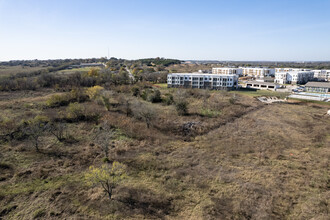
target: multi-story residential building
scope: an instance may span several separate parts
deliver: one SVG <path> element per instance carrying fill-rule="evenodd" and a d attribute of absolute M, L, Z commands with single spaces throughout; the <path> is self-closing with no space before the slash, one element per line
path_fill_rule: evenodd
<path fill-rule="evenodd" d="M 215 68 L 212 68 L 212 73 L 215 74 L 224 74 L 228 75 L 235 74 L 239 76 L 242 76 L 243 70 L 240 68 L 223 67 L 219 67 Z"/>
<path fill-rule="evenodd" d="M 326 77 L 325 75 L 326 81 L 330 81 L 330 70 L 326 70 Z"/>
<path fill-rule="evenodd" d="M 299 71 L 309 71 L 309 69 L 297 68 L 275 68 L 275 72 L 284 72 Z"/>
<path fill-rule="evenodd" d="M 276 83 L 283 84 L 287 84 L 287 72 L 275 72 L 275 78 L 274 82 Z"/>
<path fill-rule="evenodd" d="M 326 72 L 325 70 L 312 70 L 314 73 L 314 77 L 316 78 L 324 76 Z"/>
<path fill-rule="evenodd" d="M 314 72 L 314 77 L 321 81 L 325 80 L 326 81 L 330 81 L 330 70 L 313 70 Z"/>
<path fill-rule="evenodd" d="M 323 81 L 327 79 L 327 74 L 326 70 L 313 70 L 314 74 L 314 77 L 316 80 Z"/>
<path fill-rule="evenodd" d="M 275 78 L 274 82 L 276 83 L 283 84 L 301 84 L 306 83 L 314 78 L 314 72 L 312 71 L 281 71 L 279 72 L 275 72 Z"/>
<path fill-rule="evenodd" d="M 169 88 L 172 87 L 195 88 L 205 89 L 226 90 L 237 89 L 238 85 L 238 76 L 234 74 L 230 75 L 224 74 L 211 74 L 189 73 L 171 73 L 173 74 L 168 74 L 167 79 L 167 83 Z"/>
<path fill-rule="evenodd" d="M 275 69 L 268 68 L 264 68 L 248 67 L 239 67 L 241 68 L 243 72 L 243 76 L 248 76 L 256 78 L 263 78 L 269 76 L 274 76 L 275 74 Z"/>

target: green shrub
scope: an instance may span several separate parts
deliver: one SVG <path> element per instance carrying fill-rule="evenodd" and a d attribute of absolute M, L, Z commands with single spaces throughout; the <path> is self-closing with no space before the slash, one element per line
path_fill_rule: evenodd
<path fill-rule="evenodd" d="M 61 95 L 56 95 L 58 94 L 51 96 L 46 102 L 47 106 L 52 108 L 54 107 L 65 106 L 69 104 L 70 102 L 70 98 L 67 94 Z"/>
<path fill-rule="evenodd" d="M 108 98 L 104 96 L 100 97 L 102 98 L 102 103 L 108 112 L 110 110 L 111 106 L 111 104 L 109 98 Z"/>
<path fill-rule="evenodd" d="M 185 101 L 179 101 L 177 102 L 176 102 L 175 106 L 177 111 L 179 115 L 187 115 L 188 111 L 188 103 Z"/>
<path fill-rule="evenodd" d="M 170 105 L 174 103 L 174 99 L 172 94 L 167 94 L 162 98 L 162 102 L 166 104 L 166 105 Z"/>
<path fill-rule="evenodd" d="M 46 213 L 45 209 L 40 209 L 36 210 L 33 214 L 33 218 L 35 219 L 43 217 L 47 214 Z"/>
<path fill-rule="evenodd" d="M 104 157 L 103 159 L 102 157 L 102 162 L 105 163 L 109 163 L 110 161 L 108 157 Z"/>
<path fill-rule="evenodd" d="M 157 103 L 162 101 L 161 96 L 161 94 L 159 90 L 154 90 L 149 93 L 151 94 L 149 94 L 147 99 L 148 101 L 153 103 Z"/>
<path fill-rule="evenodd" d="M 133 87 L 132 90 L 133 96 L 139 96 L 140 95 L 140 91 L 139 87 Z"/>
<path fill-rule="evenodd" d="M 236 98 L 232 97 L 229 99 L 229 103 L 231 104 L 235 104 L 236 102 Z"/>
<path fill-rule="evenodd" d="M 84 102 L 88 100 L 88 96 L 86 94 L 83 90 L 75 89 L 71 90 L 70 93 L 62 94 L 61 95 L 57 94 L 56 94 L 52 96 L 46 101 L 46 105 L 51 108 L 62 106 L 66 106 L 70 104 L 72 102 Z"/>
<path fill-rule="evenodd" d="M 76 102 L 74 103 L 70 103 L 66 110 L 67 110 L 67 117 L 71 119 L 77 119 L 77 120 L 81 119 L 84 115 L 84 107 L 78 103 Z"/>
<path fill-rule="evenodd" d="M 150 89 L 146 89 L 142 91 L 141 97 L 142 99 L 149 102 L 156 103 L 161 102 L 162 100 L 160 91 L 156 89 L 157 90 Z"/>
<path fill-rule="evenodd" d="M 200 112 L 201 115 L 206 117 L 210 117 L 210 118 L 219 116 L 221 113 L 222 112 L 206 108 L 202 108 Z"/>
<path fill-rule="evenodd" d="M 144 89 L 141 95 L 141 97 L 143 100 L 147 100 L 149 92 L 149 89 L 146 89 L 145 91 Z"/>

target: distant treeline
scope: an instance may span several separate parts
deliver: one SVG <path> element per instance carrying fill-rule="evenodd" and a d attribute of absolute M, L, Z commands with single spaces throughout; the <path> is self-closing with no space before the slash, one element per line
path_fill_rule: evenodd
<path fill-rule="evenodd" d="M 35 76 L 20 77 L 14 76 L 13 77 L 0 79 L 0 91 L 6 91 L 29 90 L 35 90 L 39 88 L 54 88 L 57 90 L 63 91 L 70 90 L 74 87 L 91 87 L 97 85 L 101 85 L 105 87 L 108 87 L 112 85 L 121 85 L 129 83 L 129 77 L 126 71 L 111 71 L 107 69 L 99 70 L 96 75 L 90 75 L 86 73 L 82 72 L 76 72 L 72 74 L 57 74 L 48 72 Z"/>
<path fill-rule="evenodd" d="M 49 67 L 45 69 L 36 70 L 34 71 L 24 72 L 20 72 L 14 75 L 8 77 L 11 79 L 23 78 L 37 76 L 43 74 L 54 72 L 66 69 L 70 66 L 72 65 L 71 61 L 70 63 L 65 63 L 56 67 Z"/>
<path fill-rule="evenodd" d="M 136 61 L 143 63 L 142 64 L 150 66 L 155 65 L 160 65 L 167 66 L 175 64 L 180 64 L 181 62 L 180 60 L 174 59 L 157 58 L 149 58 L 145 59 L 140 59 Z"/>
<path fill-rule="evenodd" d="M 239 67 L 237 66 L 252 67 L 262 67 L 279 68 L 290 67 L 295 68 L 316 69 L 330 69 L 330 61 L 325 61 L 305 62 L 285 62 L 265 61 L 219 61 L 218 65 L 225 66 L 234 66 Z"/>
<path fill-rule="evenodd" d="M 77 65 L 81 63 L 88 63 L 107 62 L 107 59 L 105 58 L 90 58 L 88 59 L 66 59 L 46 60 L 15 60 L 4 62 L 0 62 L 0 66 L 20 66 L 39 67 L 57 67 L 61 66 L 66 63 L 74 64 Z"/>

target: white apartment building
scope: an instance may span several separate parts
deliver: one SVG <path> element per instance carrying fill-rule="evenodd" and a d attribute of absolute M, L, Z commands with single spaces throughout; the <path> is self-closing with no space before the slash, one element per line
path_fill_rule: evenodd
<path fill-rule="evenodd" d="M 312 70 L 314 73 L 314 77 L 317 78 L 321 78 L 325 77 L 326 73 L 326 71 L 324 70 Z"/>
<path fill-rule="evenodd" d="M 326 77 L 325 75 L 326 81 L 330 81 L 330 70 L 326 70 Z"/>
<path fill-rule="evenodd" d="M 297 70 L 295 71 L 285 71 L 275 72 L 275 78 L 274 82 L 276 83 L 283 84 L 301 84 L 306 83 L 314 78 L 314 72 L 312 71 L 301 71 Z"/>
<path fill-rule="evenodd" d="M 275 68 L 275 72 L 284 72 L 299 71 L 309 71 L 309 69 L 297 68 Z"/>
<path fill-rule="evenodd" d="M 167 83 L 169 88 L 173 87 L 175 88 L 179 87 L 188 88 L 210 89 L 221 90 L 226 90 L 237 89 L 238 85 L 238 76 L 234 74 L 231 75 L 227 74 L 210 74 L 190 73 L 171 73 L 173 74 L 168 74 L 167 79 Z"/>
<path fill-rule="evenodd" d="M 318 78 L 316 79 L 323 81 L 321 80 L 330 81 L 330 70 L 313 70 L 314 72 L 314 78 Z"/>
<path fill-rule="evenodd" d="M 275 74 L 275 69 L 267 68 L 248 67 L 247 67 L 239 67 L 241 68 L 243 72 L 243 76 L 248 76 L 256 78 L 263 78 L 269 76 L 274 76 Z"/>
<path fill-rule="evenodd" d="M 212 74 L 224 74 L 228 75 L 235 74 L 239 76 L 242 76 L 243 70 L 240 68 L 223 67 L 218 67 L 216 68 L 212 68 Z"/>

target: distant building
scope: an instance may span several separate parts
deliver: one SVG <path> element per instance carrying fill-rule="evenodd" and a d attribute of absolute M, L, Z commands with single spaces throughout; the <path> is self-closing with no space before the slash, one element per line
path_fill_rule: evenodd
<path fill-rule="evenodd" d="M 303 84 L 308 82 L 309 81 L 313 80 L 314 76 L 314 72 L 312 71 L 308 71 L 294 70 L 292 71 L 285 71 L 275 72 L 275 78 L 274 82 L 276 83 L 283 84 Z"/>
<path fill-rule="evenodd" d="M 322 81 L 330 81 L 330 70 L 313 70 L 314 72 L 314 76 L 317 80 Z"/>
<path fill-rule="evenodd" d="M 261 89 L 269 90 L 273 90 L 276 91 L 279 87 L 280 89 L 280 85 L 270 82 L 254 81 L 248 81 L 246 84 L 246 88 Z"/>
<path fill-rule="evenodd" d="M 241 68 L 243 72 L 242 71 L 243 76 L 248 76 L 256 78 L 263 78 L 269 76 L 274 76 L 275 74 L 275 69 L 268 68 L 264 68 L 260 67 L 261 68 L 253 67 L 239 67 Z"/>
<path fill-rule="evenodd" d="M 330 93 L 330 82 L 308 82 L 305 86 L 305 91 L 308 92 L 325 93 Z"/>
<path fill-rule="evenodd" d="M 284 72 L 299 71 L 308 71 L 311 69 L 296 68 L 275 68 L 275 72 Z"/>
<path fill-rule="evenodd" d="M 226 90 L 237 89 L 238 85 L 238 76 L 234 74 L 233 75 L 221 74 L 211 74 L 189 73 L 171 73 L 173 74 L 168 74 L 167 79 L 167 83 L 169 88 L 173 87 L 178 88 L 178 87 L 187 88 L 212 89 L 219 90 Z"/>
<path fill-rule="evenodd" d="M 239 76 L 242 76 L 243 70 L 240 68 L 223 67 L 219 67 L 215 68 L 212 68 L 212 73 L 215 74 L 224 74 L 228 75 L 235 74 Z"/>
<path fill-rule="evenodd" d="M 314 81 L 325 81 L 329 80 L 327 78 L 327 70 L 312 70 L 314 73 Z"/>
<path fill-rule="evenodd" d="M 72 65 L 69 67 L 73 68 L 77 68 L 92 67 L 105 67 L 106 65 L 102 63 L 81 63 L 78 65 Z"/>
<path fill-rule="evenodd" d="M 198 73 L 212 73 L 212 70 L 208 70 L 210 69 L 206 70 L 198 70 Z"/>
<path fill-rule="evenodd" d="M 254 81 L 261 82 L 269 82 L 273 83 L 274 81 L 274 77 L 267 76 L 267 77 L 262 78 L 258 78 Z"/>
<path fill-rule="evenodd" d="M 80 66 L 83 67 L 103 67 L 106 65 L 102 63 L 81 63 Z"/>

